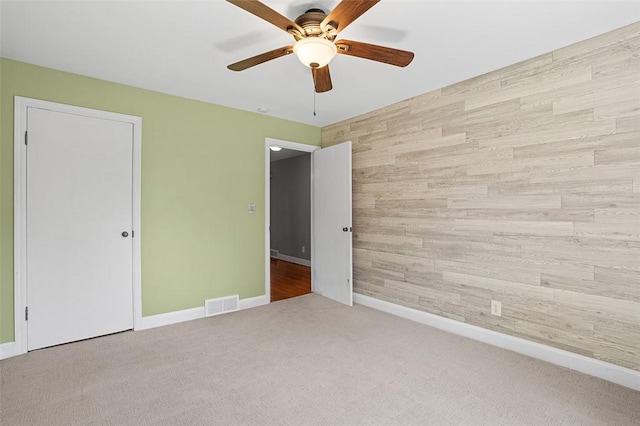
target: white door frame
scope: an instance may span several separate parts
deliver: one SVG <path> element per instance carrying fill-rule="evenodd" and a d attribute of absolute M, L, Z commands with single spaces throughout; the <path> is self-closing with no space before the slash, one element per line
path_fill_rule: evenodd
<path fill-rule="evenodd" d="M 319 149 L 321 147 L 266 137 L 265 140 L 265 296 L 270 303 L 270 245 L 270 152 L 270 146 L 277 146 L 286 149 L 311 153 Z M 313 224 L 313 186 L 312 184 L 310 190 L 311 206 L 310 215 L 311 213 L 310 223 Z M 314 254 L 312 251 L 311 256 L 311 267 L 313 272 L 314 262 Z M 313 175 L 313 162 L 311 162 L 310 168 L 311 178 Z M 313 233 L 311 233 L 311 247 L 313 247 Z M 311 284 L 313 289 L 313 274 Z"/>
<path fill-rule="evenodd" d="M 26 254 L 26 184 L 27 172 L 25 136 L 27 129 L 27 113 L 29 107 L 44 109 L 59 112 L 129 123 L 133 124 L 133 178 L 132 185 L 133 247 L 133 309 L 134 329 L 141 328 L 142 313 L 140 256 L 141 228 L 140 212 L 141 196 L 140 186 L 141 182 L 141 152 L 142 118 L 140 117 L 109 112 L 40 100 L 16 96 L 14 103 L 14 334 L 15 355 L 27 353 L 27 336 L 28 330 L 25 312 L 27 297 L 26 268 L 27 263 Z"/>

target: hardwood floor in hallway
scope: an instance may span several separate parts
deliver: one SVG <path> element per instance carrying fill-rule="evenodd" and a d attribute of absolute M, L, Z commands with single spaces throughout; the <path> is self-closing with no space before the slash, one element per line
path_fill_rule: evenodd
<path fill-rule="evenodd" d="M 272 258 L 270 262 L 271 280 L 271 302 L 277 301 L 299 296 L 306 294 L 311 293 L 311 268 L 282 260 Z"/>

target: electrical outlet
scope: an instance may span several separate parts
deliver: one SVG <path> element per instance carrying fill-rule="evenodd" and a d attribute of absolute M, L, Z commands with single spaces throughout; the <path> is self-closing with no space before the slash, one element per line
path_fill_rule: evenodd
<path fill-rule="evenodd" d="M 305 253 L 305 246 L 302 246 L 301 248 L 301 252 L 304 253 Z"/>
<path fill-rule="evenodd" d="M 491 314 L 495 316 L 501 316 L 501 302 L 492 300 L 491 303 Z"/>

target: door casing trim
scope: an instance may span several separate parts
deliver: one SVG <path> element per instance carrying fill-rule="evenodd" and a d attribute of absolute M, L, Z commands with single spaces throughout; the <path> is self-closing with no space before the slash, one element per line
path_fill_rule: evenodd
<path fill-rule="evenodd" d="M 26 353 L 28 349 L 28 329 L 24 313 L 27 305 L 26 260 L 26 157 L 25 133 L 27 129 L 27 112 L 30 107 L 65 113 L 129 123 L 133 125 L 133 167 L 132 186 L 133 250 L 133 330 L 139 329 L 142 323 L 141 262 L 141 216 L 140 212 L 141 196 L 141 162 L 142 118 L 134 116 L 41 100 L 17 96 L 14 100 L 14 346 L 14 355 Z"/>

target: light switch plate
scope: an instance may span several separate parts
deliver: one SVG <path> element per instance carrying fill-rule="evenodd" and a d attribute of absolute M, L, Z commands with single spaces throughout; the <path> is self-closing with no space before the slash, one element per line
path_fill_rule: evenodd
<path fill-rule="evenodd" d="M 256 204 L 254 203 L 249 203 L 248 206 L 248 213 L 251 214 L 255 214 L 256 212 Z"/>

